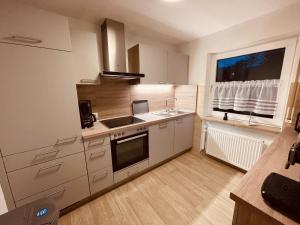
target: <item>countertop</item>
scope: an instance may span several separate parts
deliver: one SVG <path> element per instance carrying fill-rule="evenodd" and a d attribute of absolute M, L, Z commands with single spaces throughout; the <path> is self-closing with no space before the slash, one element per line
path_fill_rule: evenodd
<path fill-rule="evenodd" d="M 136 128 L 144 126 L 149 126 L 155 124 L 172 120 L 189 115 L 195 114 L 195 112 L 194 111 L 184 110 L 179 110 L 184 112 L 184 113 L 173 116 L 168 116 L 168 117 L 156 115 L 151 112 L 143 114 L 136 115 L 134 116 L 141 119 L 145 121 L 143 122 L 115 128 L 111 128 L 111 129 L 102 124 L 101 121 L 97 122 L 95 122 L 93 127 L 89 128 L 86 128 L 82 130 L 82 136 L 84 140 L 104 135 L 106 135 L 117 132 L 127 129 L 134 128 Z"/>
<path fill-rule="evenodd" d="M 260 158 L 248 172 L 243 178 L 237 189 L 230 193 L 230 198 L 239 203 L 240 204 L 245 204 L 253 209 L 259 213 L 261 213 L 265 216 L 270 217 L 274 219 L 283 224 L 293 225 L 298 223 L 290 219 L 279 212 L 273 209 L 266 204 L 261 196 L 260 189 L 261 191 L 261 186 L 264 180 L 271 172 L 275 172 L 284 176 L 286 176 L 297 181 L 300 181 L 300 165 L 290 166 L 290 169 L 285 169 L 285 164 L 287 160 L 289 150 L 291 146 L 296 140 L 298 135 L 290 125 L 285 125 L 282 133 L 278 135 L 272 144 L 268 147 Z"/>

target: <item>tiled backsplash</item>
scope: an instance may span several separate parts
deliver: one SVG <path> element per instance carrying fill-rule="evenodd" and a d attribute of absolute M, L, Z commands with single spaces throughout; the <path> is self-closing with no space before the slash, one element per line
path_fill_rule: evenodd
<path fill-rule="evenodd" d="M 91 100 L 93 109 L 93 112 L 97 112 L 100 119 L 104 119 L 108 118 L 128 115 L 132 114 L 132 108 L 131 104 L 133 100 L 137 100 L 148 99 L 150 111 L 162 110 L 165 109 L 166 99 L 177 97 L 176 106 L 187 109 L 194 110 L 196 109 L 197 86 L 191 85 L 183 85 L 177 86 L 160 84 L 154 85 L 128 85 L 127 80 L 122 80 L 102 79 L 100 85 L 77 85 L 78 100 Z M 169 107 L 174 107 L 174 101 L 168 101 Z"/>

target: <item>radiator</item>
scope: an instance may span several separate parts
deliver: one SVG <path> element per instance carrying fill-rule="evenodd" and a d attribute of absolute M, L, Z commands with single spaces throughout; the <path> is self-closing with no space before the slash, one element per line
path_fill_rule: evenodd
<path fill-rule="evenodd" d="M 264 141 L 259 139 L 254 138 L 219 129 L 208 127 L 207 130 L 206 153 L 217 158 L 243 169 L 246 170 L 250 169 L 252 166 L 262 154 L 264 147 Z"/>

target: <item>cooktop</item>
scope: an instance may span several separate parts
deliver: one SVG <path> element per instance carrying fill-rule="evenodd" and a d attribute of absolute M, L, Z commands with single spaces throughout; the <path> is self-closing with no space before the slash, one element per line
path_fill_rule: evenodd
<path fill-rule="evenodd" d="M 111 119 L 103 120 L 100 122 L 103 123 L 106 127 L 111 128 L 112 128 L 124 126 L 134 124 L 142 122 L 144 122 L 144 120 L 131 116 L 126 116 L 128 117 L 123 117 Z"/>

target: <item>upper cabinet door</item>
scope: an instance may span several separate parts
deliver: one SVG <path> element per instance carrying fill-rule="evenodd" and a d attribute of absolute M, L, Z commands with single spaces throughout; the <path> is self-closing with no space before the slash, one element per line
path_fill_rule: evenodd
<path fill-rule="evenodd" d="M 147 45 L 141 44 L 143 45 L 139 45 L 140 47 L 139 51 L 140 57 L 140 73 L 144 73 L 145 74 L 145 78 L 141 78 L 141 83 L 144 84 L 150 84 L 167 83 L 167 53 L 165 50 Z"/>
<path fill-rule="evenodd" d="M 71 44 L 70 37 L 68 20 L 66 17 L 62 16 L 42 10 L 27 6 L 21 3 L 17 3 L 13 1 L 3 0 L 5 1 L 1 1 L 0 14 L 0 42 L 14 43 L 19 44 L 42 47 L 62 50 L 71 51 Z"/>
<path fill-rule="evenodd" d="M 0 94 L 0 106 L 1 110 L 0 123 L 0 147 L 3 155 L 9 155 L 43 147 L 55 145 L 61 145 L 73 142 L 81 138 L 81 130 L 76 89 L 75 80 L 73 79 L 72 56 L 71 52 L 51 50 L 20 45 L 16 45 L 0 43 L 0 65 L 1 71 Z"/>
<path fill-rule="evenodd" d="M 71 28 L 70 33 L 71 31 L 72 52 L 74 60 L 75 73 L 76 77 L 76 83 L 97 83 L 99 80 L 99 74 L 100 70 L 99 61 L 100 63 L 98 52 L 98 48 L 97 33 L 93 32 L 81 30 L 79 29 Z"/>
<path fill-rule="evenodd" d="M 172 52 L 168 52 L 168 83 L 177 84 L 187 84 L 188 82 L 188 71 L 189 57 L 186 55 L 185 55 L 178 53 Z"/>

